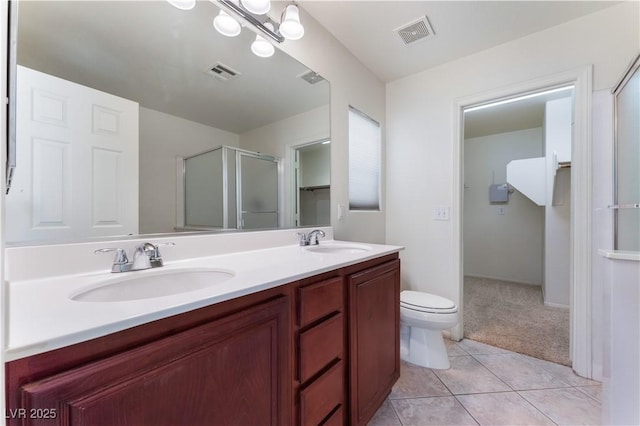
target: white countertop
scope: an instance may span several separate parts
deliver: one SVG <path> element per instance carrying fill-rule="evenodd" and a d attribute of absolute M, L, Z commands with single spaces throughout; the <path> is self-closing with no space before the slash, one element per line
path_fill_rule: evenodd
<path fill-rule="evenodd" d="M 105 271 L 21 281 L 9 282 L 9 323 L 7 329 L 7 347 L 4 360 L 10 361 L 89 340 L 149 322 L 274 287 L 321 273 L 400 251 L 402 247 L 366 243 L 369 250 L 356 253 L 317 253 L 295 245 L 232 253 L 171 262 L 165 258 L 165 267 L 140 271 L 115 274 Z M 207 288 L 168 296 L 120 302 L 83 302 L 71 300 L 69 296 L 76 294 L 81 289 L 93 286 L 100 281 L 130 274 L 155 274 L 183 268 L 216 268 L 233 271 L 235 275 L 226 282 Z M 336 241 L 323 241 L 320 245 L 361 244 Z"/>

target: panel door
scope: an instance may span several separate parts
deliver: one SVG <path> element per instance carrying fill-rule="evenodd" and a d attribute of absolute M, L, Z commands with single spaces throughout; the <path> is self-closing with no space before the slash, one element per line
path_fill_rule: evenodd
<path fill-rule="evenodd" d="M 399 341 L 400 276 L 399 259 L 350 276 L 349 281 L 350 313 L 350 326 L 349 333 L 351 361 L 350 384 L 351 406 L 351 425 L 364 425 L 370 420 L 391 390 L 400 374 Z"/>
<path fill-rule="evenodd" d="M 7 241 L 72 240 L 97 236 L 122 235 L 138 232 L 138 104 L 130 101 L 18 65 L 17 78 L 16 150 L 17 164 L 12 188 L 7 197 Z"/>

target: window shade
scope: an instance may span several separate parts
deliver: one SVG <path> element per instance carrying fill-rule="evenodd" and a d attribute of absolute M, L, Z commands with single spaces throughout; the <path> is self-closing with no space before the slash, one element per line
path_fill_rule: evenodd
<path fill-rule="evenodd" d="M 380 155 L 381 145 L 380 124 L 356 109 L 349 107 L 349 210 L 380 210 Z"/>

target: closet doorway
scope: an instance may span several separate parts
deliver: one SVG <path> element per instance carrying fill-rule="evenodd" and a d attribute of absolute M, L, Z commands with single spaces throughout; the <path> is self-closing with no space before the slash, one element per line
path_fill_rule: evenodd
<path fill-rule="evenodd" d="M 463 271 L 464 337 L 561 364 L 570 365 L 570 277 L 571 163 L 573 104 L 573 86 L 569 85 L 466 109 L 464 115 Z"/>
<path fill-rule="evenodd" d="M 294 227 L 329 225 L 331 221 L 330 214 L 330 171 L 331 167 L 330 152 L 330 140 L 326 139 L 292 147 L 291 152 L 292 188 L 291 192 L 292 220 Z"/>

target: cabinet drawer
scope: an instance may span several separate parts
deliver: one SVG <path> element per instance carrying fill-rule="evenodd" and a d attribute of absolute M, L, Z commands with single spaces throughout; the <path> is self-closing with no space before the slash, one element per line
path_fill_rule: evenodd
<path fill-rule="evenodd" d="M 304 326 L 333 312 L 340 311 L 343 309 L 343 279 L 339 277 L 322 282 L 299 288 L 299 325 Z"/>
<path fill-rule="evenodd" d="M 311 385 L 300 392 L 300 417 L 302 426 L 316 426 L 332 412 L 337 407 L 343 403 L 344 397 L 344 379 L 343 364 L 341 360 L 324 374 L 314 381 Z"/>
<path fill-rule="evenodd" d="M 343 314 L 339 313 L 308 330 L 300 334 L 299 339 L 299 374 L 300 382 L 304 383 L 306 381 L 336 358 L 343 358 L 343 343 L 344 341 Z"/>

